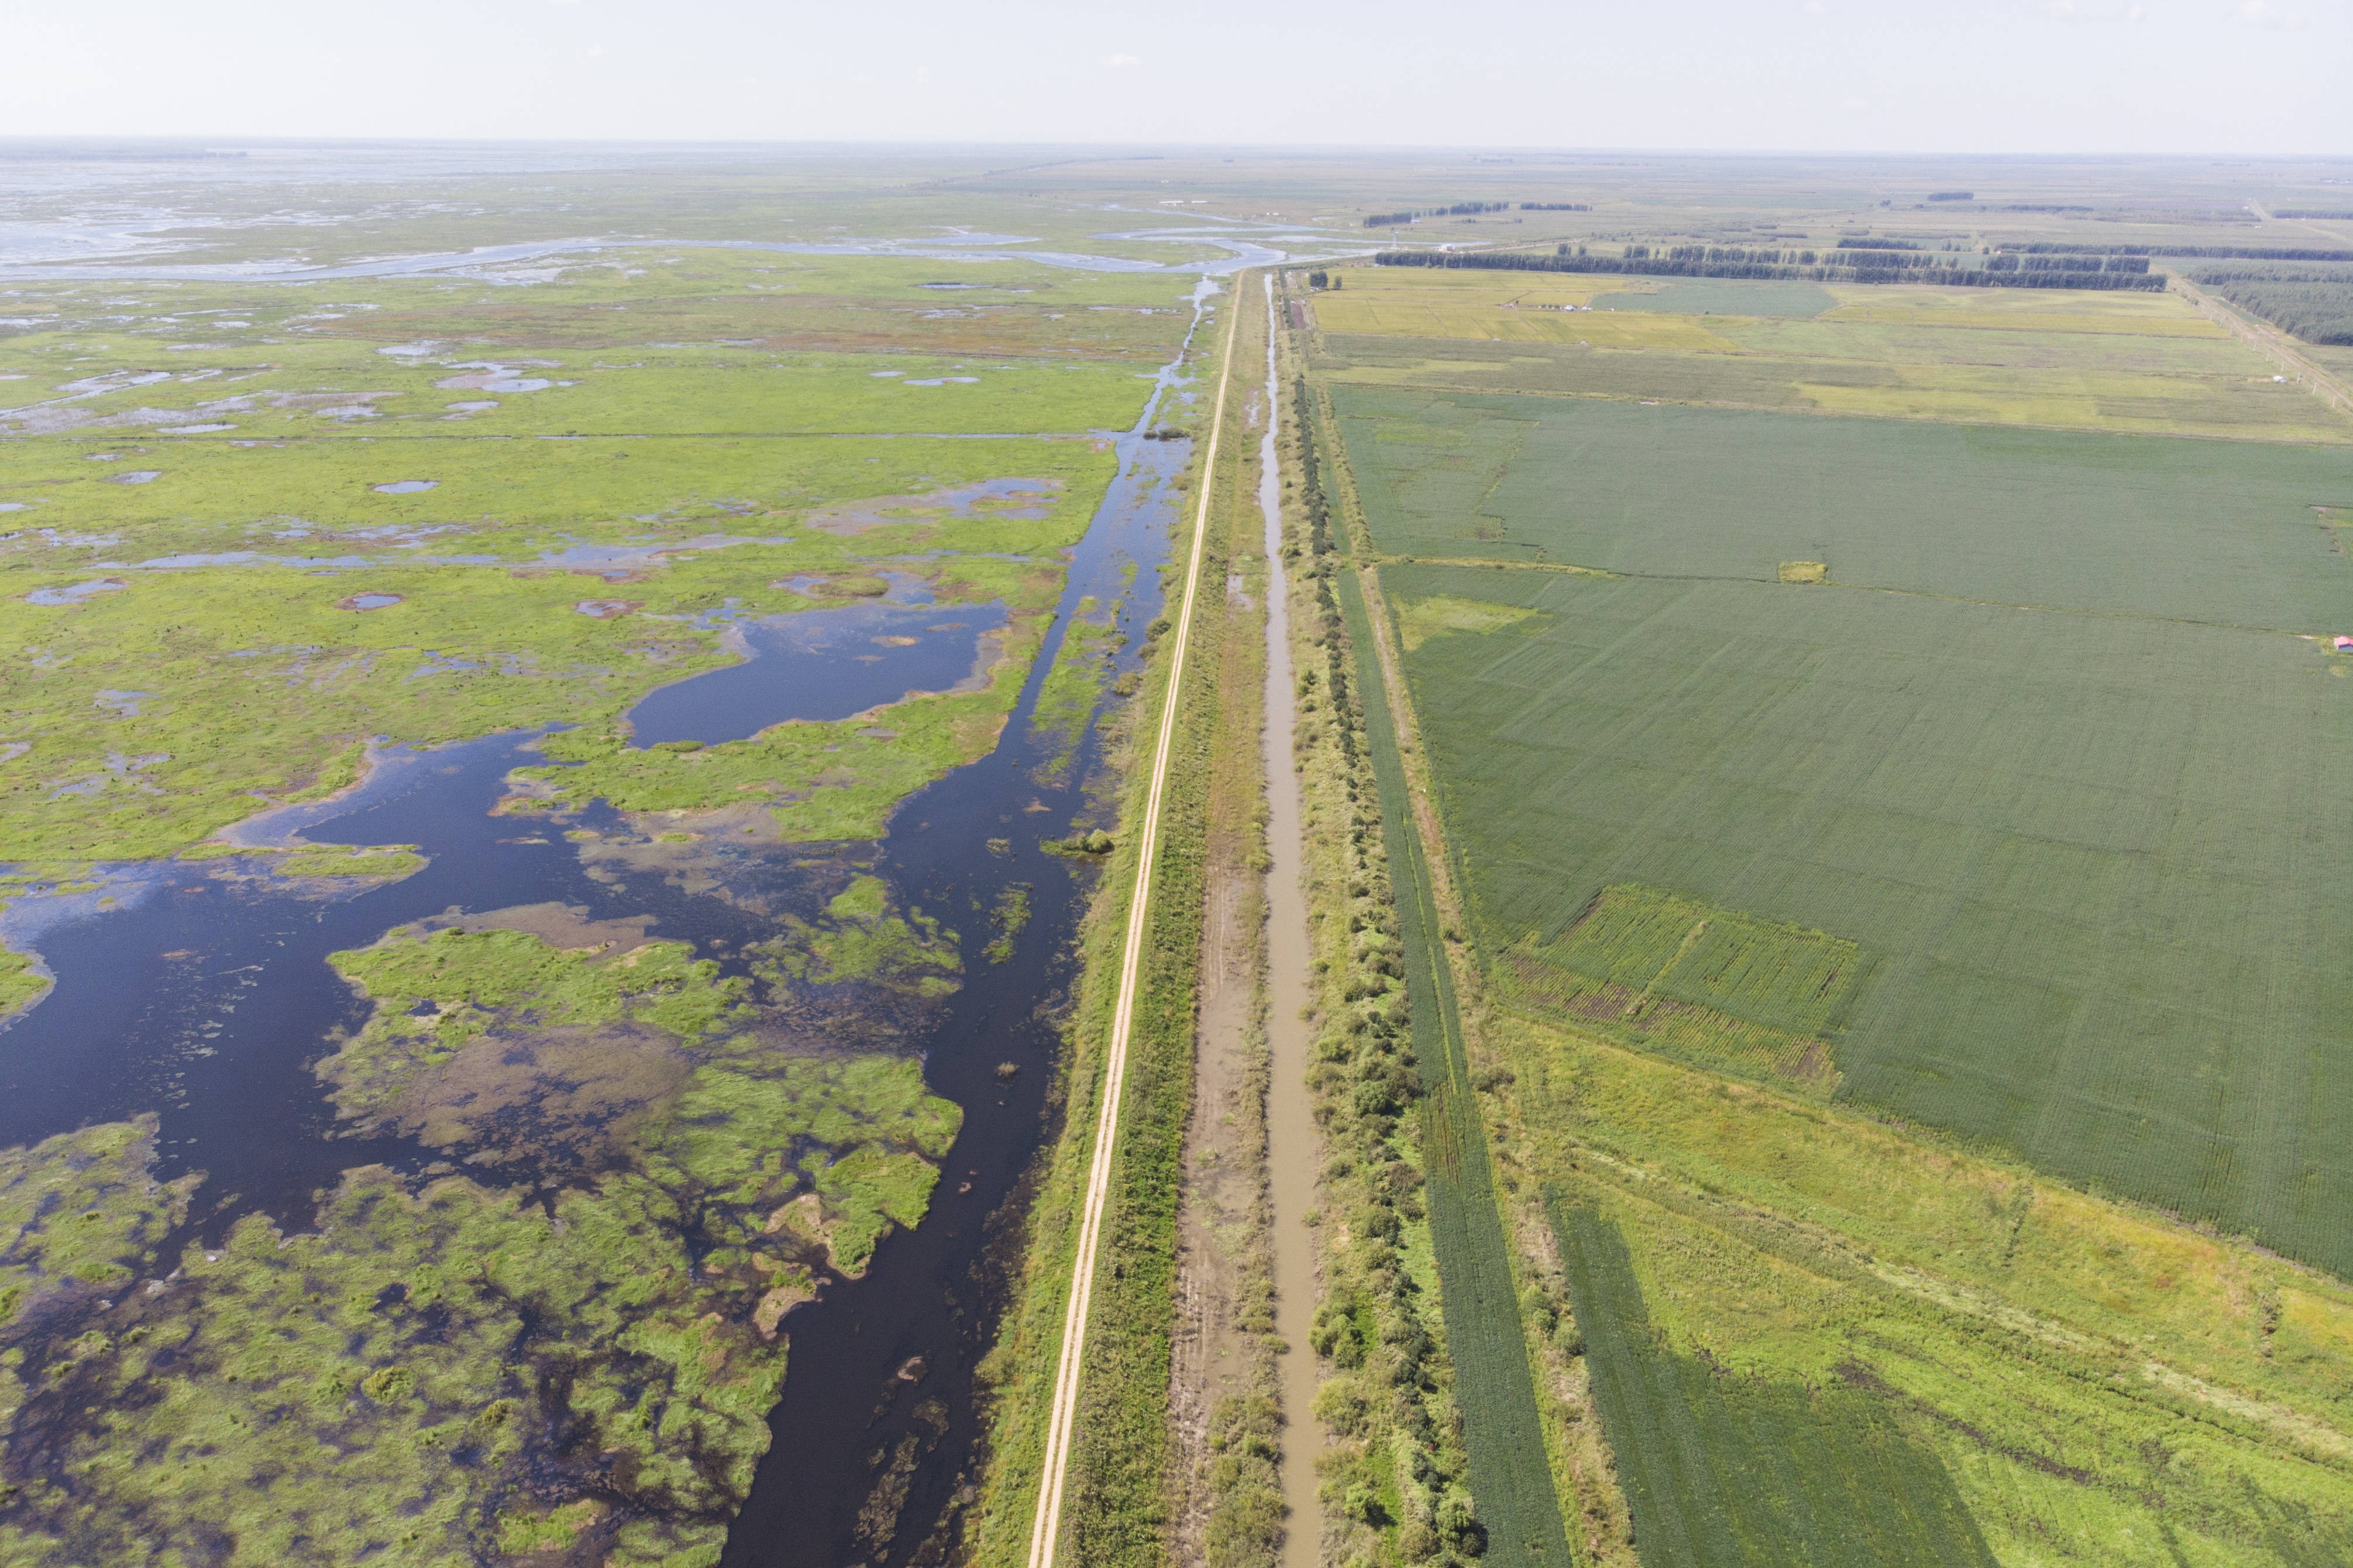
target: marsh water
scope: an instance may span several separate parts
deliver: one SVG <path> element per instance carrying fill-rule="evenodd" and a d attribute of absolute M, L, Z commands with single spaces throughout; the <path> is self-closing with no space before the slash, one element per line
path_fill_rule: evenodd
<path fill-rule="evenodd" d="M 186 1238 L 218 1237 L 237 1215 L 261 1210 L 294 1229 L 343 1169 L 374 1162 L 424 1173 L 442 1152 L 404 1136 L 342 1137 L 311 1067 L 367 1008 L 325 960 L 407 922 L 554 902 L 594 921 L 640 921 L 650 938 L 681 940 L 740 974 L 742 948 L 774 932 L 779 915 L 817 911 L 847 858 L 888 880 L 900 899 L 974 931 L 1005 888 L 1027 885 L 1030 914 L 1006 963 L 987 963 L 967 941 L 964 984 L 903 1047 L 921 1053 L 930 1088 L 965 1110 L 925 1221 L 885 1239 L 860 1279 L 837 1279 L 785 1320 L 788 1368 L 767 1454 L 726 1549 L 734 1565 L 892 1564 L 937 1553 L 970 1474 L 980 1428 L 971 1373 L 990 1342 L 1002 1296 L 993 1248 L 1046 1132 L 1056 1001 L 1072 979 L 1071 945 L 1092 871 L 1040 846 L 1089 821 L 1096 738 L 1031 732 L 1029 718 L 1071 621 L 1088 599 L 1133 626 L 1153 618 L 1186 442 L 1145 439 L 1179 392 L 1178 361 L 1165 369 L 1141 417 L 1117 445 L 1118 473 L 1071 557 L 1059 609 L 995 751 L 910 796 L 875 845 L 695 845 L 691 876 L 656 857 L 597 856 L 532 819 L 491 814 L 514 767 L 543 764 L 533 734 L 509 734 L 426 752 L 385 748 L 366 784 L 337 802 L 277 811 L 239 830 L 245 843 L 414 844 L 428 859 L 423 870 L 385 885 L 240 873 L 236 860 L 100 867 L 95 889 L 18 900 L 4 921 L 12 945 L 35 949 L 57 983 L 47 997 L 0 1033 L 0 1147 L 152 1110 L 160 1116 L 158 1177 L 202 1171 Z M 864 604 L 736 630 L 746 662 L 666 687 L 640 706 L 638 738 L 720 742 L 795 717 L 840 716 L 965 678 L 1003 606 Z M 559 1157 L 524 1151 L 476 1179 L 544 1186 L 571 1175 Z M 575 832 L 643 843 L 618 814 L 598 805 L 565 820 Z"/>

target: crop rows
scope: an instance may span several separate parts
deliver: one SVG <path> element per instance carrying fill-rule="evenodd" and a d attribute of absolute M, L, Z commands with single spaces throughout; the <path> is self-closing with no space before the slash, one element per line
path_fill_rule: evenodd
<path fill-rule="evenodd" d="M 1602 1425 L 1632 1520 L 1642 1568 L 1837 1568 L 1843 1564 L 1990 1565 L 1994 1561 L 1943 1465 L 1898 1425 L 1864 1369 L 1849 1363 L 1852 1386 L 1810 1387 L 1798 1382 L 1739 1376 L 1704 1357 L 1674 1351 L 1652 1329 L 1627 1247 L 1617 1226 L 1591 1206 L 1570 1204 L 1553 1192 L 1547 1205 Z"/>
<path fill-rule="evenodd" d="M 1659 989 L 1676 1000 L 1833 1044 L 1841 1096 L 2010 1147 L 2058 1174 L 2209 1220 L 2331 1268 L 2353 1265 L 2353 1239 L 2339 1222 L 2353 1196 L 2353 1021 L 2342 980 L 2353 953 L 2353 683 L 2330 677 L 2337 659 L 2307 640 L 2237 630 L 1760 583 L 1662 583 L 1460 568 L 1390 567 L 1388 583 L 1402 597 L 1486 595 L 1541 612 L 1483 633 L 1440 631 L 1407 658 L 1435 772 L 1490 968 L 1525 984 L 1556 932 L 1611 888 L 1668 888 L 1778 928 L 1833 932 L 1840 941 L 1778 939 L 1806 960 L 1716 965 L 1704 931 Z M 1641 964 L 1691 933 L 1637 900 L 1557 943 L 1598 974 L 1579 984 L 1642 992 Z M 1866 942 L 1875 966 L 1846 998 L 1807 987 Z M 1646 956 L 1611 964 L 1613 931 Z"/>
<path fill-rule="evenodd" d="M 1439 923 L 1418 831 L 1408 814 L 1409 794 L 1361 587 L 1352 573 L 1338 578 L 1348 633 L 1356 649 L 1367 740 L 1378 792 L 1406 972 L 1412 1043 L 1425 1093 L 1421 1104 L 1428 1211 L 1443 1287 L 1443 1313 L 1478 1514 L 1499 1562 L 1567 1566 L 1567 1549 L 1538 1417 L 1511 1264 L 1496 1204 L 1485 1131 L 1473 1091 L 1447 963 L 1438 952 Z"/>

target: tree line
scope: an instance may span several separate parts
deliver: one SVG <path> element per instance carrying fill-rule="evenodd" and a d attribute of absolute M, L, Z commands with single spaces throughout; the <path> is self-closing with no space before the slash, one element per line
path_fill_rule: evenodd
<path fill-rule="evenodd" d="M 2195 281 L 2301 339 L 2316 344 L 2353 345 L 2353 270 L 2199 268 L 2189 273 Z"/>
<path fill-rule="evenodd" d="M 1952 286 L 2158 292 L 2166 286 L 2161 275 L 2044 270 L 1994 271 L 1949 264 L 1935 254 L 1848 252 L 1846 264 L 1809 264 L 1706 258 L 1706 247 L 1676 247 L 1673 251 L 1701 251 L 1702 256 L 1650 255 L 1648 247 L 1630 247 L 1622 257 L 1516 252 L 1380 252 L 1374 257 L 1376 265 L 1849 283 L 1929 283 Z"/>
<path fill-rule="evenodd" d="M 1368 228 L 1410 224 L 1424 216 L 1463 216 L 1512 210 L 1514 203 L 1499 202 L 1468 202 L 1433 208 L 1408 210 L 1368 216 L 1362 226 Z M 1519 204 L 1525 208 L 1528 204 Z"/>
<path fill-rule="evenodd" d="M 1999 249 L 2005 254 L 2166 257 L 2303 261 L 2353 261 L 2353 249 L 2304 248 L 2263 247 L 2157 245 L 2093 245 L 2064 242 L 2034 242 L 2001 245 Z"/>
<path fill-rule="evenodd" d="M 1984 264 L 1989 271 L 2052 271 L 2076 273 L 2147 274 L 2150 259 L 2144 255 L 2019 254 L 2005 252 L 1988 257 Z"/>

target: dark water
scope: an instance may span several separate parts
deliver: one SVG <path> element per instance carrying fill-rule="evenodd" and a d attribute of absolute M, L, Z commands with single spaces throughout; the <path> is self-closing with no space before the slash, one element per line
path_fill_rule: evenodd
<path fill-rule="evenodd" d="M 785 1321 L 791 1343 L 786 1381 L 770 1423 L 773 1441 L 731 1535 L 722 1568 L 871 1568 L 936 1559 L 982 1431 L 972 1379 L 1004 1304 L 990 1250 L 994 1231 L 1047 1132 L 1045 1096 L 1058 1039 L 1050 1009 L 1076 974 L 1071 949 L 1092 875 L 1038 847 L 1083 816 L 1096 743 L 1091 729 L 1075 767 L 1057 769 L 1056 741 L 1032 734 L 1026 721 L 1082 598 L 1119 605 L 1124 625 L 1139 629 L 1159 613 L 1158 567 L 1168 552 L 1175 491 L 1164 482 L 1183 469 L 1191 444 L 1142 439 L 1163 405 L 1158 397 L 1120 445 L 1122 468 L 1074 557 L 1055 621 L 997 750 L 912 796 L 892 819 L 885 862 L 904 896 L 927 906 L 984 904 L 1012 881 L 1031 884 L 1030 918 L 1010 963 L 993 966 L 968 953 L 965 983 L 928 1047 L 925 1075 L 934 1090 L 964 1107 L 965 1121 L 923 1225 L 886 1239 L 863 1279 L 796 1310 Z M 905 1489 L 897 1510 L 868 1508 L 879 1484 Z M 1010 859 L 987 851 L 988 837 L 1010 838 Z M 1004 1061 L 1019 1068 L 1008 1084 L 996 1075 Z"/>
<path fill-rule="evenodd" d="M 341 1139 L 311 1065 L 366 1012 L 325 959 L 419 918 L 553 901 L 585 907 L 589 920 L 651 915 L 651 937 L 687 940 L 733 971 L 732 952 L 773 933 L 776 914 L 816 912 L 839 861 L 799 847 L 704 846 L 730 898 L 691 892 L 659 871 L 587 873 L 576 847 L 527 817 L 489 816 L 511 768 L 541 763 L 529 735 L 505 735 L 427 752 L 388 752 L 366 787 L 346 801 L 278 813 L 247 835 L 332 844 L 414 843 L 431 858 L 424 870 L 392 884 L 311 896 L 214 863 L 103 867 L 100 892 L 21 900 L 0 922 L 14 946 L 35 948 L 57 979 L 52 994 L 0 1034 L 0 1147 L 151 1110 L 160 1114 L 159 1176 L 205 1170 L 193 1223 L 207 1237 L 257 1208 L 298 1227 L 343 1169 L 373 1161 L 415 1171 L 442 1156 L 407 1138 Z M 862 1280 L 839 1281 L 785 1320 L 791 1350 L 771 1447 L 731 1538 L 724 1561 L 745 1568 L 861 1562 L 878 1568 L 935 1555 L 980 1431 L 971 1377 L 1004 1303 L 991 1275 L 989 1240 L 1046 1134 L 1045 1095 L 1057 1041 L 1049 1014 L 1074 975 L 1071 950 L 1090 873 L 1038 846 L 1084 818 L 1095 743 L 1091 731 L 1073 767 L 1028 721 L 1072 614 L 1089 595 L 1136 626 L 1155 616 L 1184 443 L 1142 439 L 1177 393 L 1167 376 L 1120 447 L 1121 471 L 1073 557 L 1060 606 L 997 751 L 913 795 L 870 853 L 903 903 L 938 910 L 987 910 L 1009 882 L 1030 885 L 1030 921 L 1001 965 L 967 952 L 965 983 L 919 1039 L 930 1087 L 965 1110 L 925 1223 L 884 1239 Z M 977 638 L 1003 621 L 1003 607 L 881 605 L 804 614 L 811 627 L 746 628 L 753 660 L 669 687 L 637 710 L 639 741 L 732 739 L 792 717 L 840 716 L 969 671 Z M 917 635 L 902 662 L 860 660 L 858 638 Z M 575 825 L 618 827 L 601 805 Z M 882 1481 L 899 1508 L 866 1506 Z"/>
<path fill-rule="evenodd" d="M 638 747 L 689 739 L 707 744 L 748 738 L 765 727 L 791 720 L 835 721 L 917 692 L 944 692 L 970 679 L 982 657 L 981 638 L 1007 623 L 1003 604 L 908 606 L 861 603 L 844 608 L 807 611 L 740 625 L 730 631 L 730 643 L 748 658 L 736 666 L 695 676 L 651 692 L 627 714 Z"/>

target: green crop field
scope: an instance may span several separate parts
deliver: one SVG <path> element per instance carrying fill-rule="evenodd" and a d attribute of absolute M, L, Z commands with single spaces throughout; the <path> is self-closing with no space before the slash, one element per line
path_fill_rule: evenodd
<path fill-rule="evenodd" d="M 2313 508 L 2353 500 L 2353 451 L 1639 406 L 1590 400 L 1468 396 L 1340 388 L 1334 396 L 1376 545 L 1398 555 L 1576 564 L 1641 576 L 1778 580 L 1781 562 L 1824 562 L 1830 582 L 1973 600 L 2315 632 L 2337 630 L 2353 611 L 2353 566 Z"/>
<path fill-rule="evenodd" d="M 1595 1401 L 1630 1507 L 1645 1567 L 1873 1564 L 1900 1563 L 1991 1568 L 1994 1560 L 1937 1457 L 1904 1430 L 1882 1402 L 1857 1389 L 1729 1377 L 1704 1359 L 1670 1351 L 1657 1340 L 1619 1227 L 1590 1206 L 1563 1201 L 1556 1192 L 1548 1205 L 1577 1322 L 1583 1331 Z"/>
<path fill-rule="evenodd" d="M 1389 567 L 1384 583 L 1398 597 L 1484 595 L 1538 612 L 1489 631 L 1430 636 L 1407 660 L 1486 952 L 1529 951 L 1609 983 L 1663 963 L 1664 993 L 1773 1029 L 1830 1033 L 1847 1096 L 2016 1148 L 2046 1167 L 2226 1225 L 2335 1268 L 2353 1263 L 2340 1218 L 2353 1194 L 2341 1108 L 2353 1091 L 2353 1018 L 2342 981 L 2353 945 L 2353 781 L 2337 763 L 2353 751 L 2353 682 L 2335 674 L 2348 663 L 2299 637 L 1804 585 L 1631 580 L 1478 568 Z M 1632 882 L 1829 934 L 1778 942 L 1826 973 L 1849 942 L 1873 972 L 1851 1005 L 1702 974 L 1714 937 L 1672 956 L 1704 911 L 1652 911 L 1652 930 L 1597 936 L 1587 906 Z"/>

